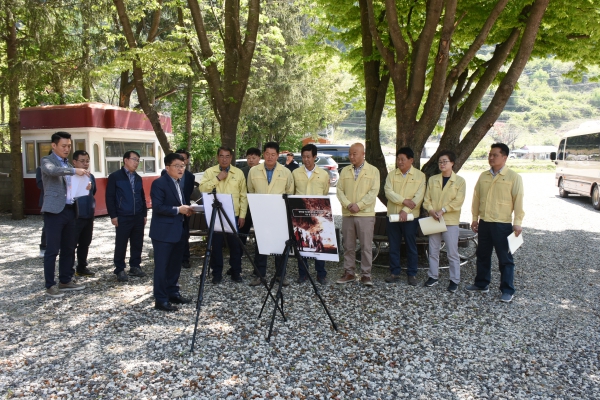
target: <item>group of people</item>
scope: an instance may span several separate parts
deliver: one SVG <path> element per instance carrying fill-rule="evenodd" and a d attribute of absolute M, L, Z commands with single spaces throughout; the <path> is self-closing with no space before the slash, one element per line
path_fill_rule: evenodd
<path fill-rule="evenodd" d="M 73 165 L 67 159 L 71 150 L 71 135 L 65 132 L 56 132 L 52 137 L 52 153 L 41 159 L 40 172 L 43 191 L 42 207 L 45 239 L 44 266 L 46 295 L 59 298 L 65 290 L 83 290 L 86 286 L 74 280 L 73 276 L 93 276 L 94 272 L 88 268 L 87 255 L 92 236 L 96 186 L 94 177 L 89 170 L 89 154 L 81 149 L 73 153 Z M 387 229 L 390 246 L 390 274 L 384 281 L 391 283 L 400 281 L 400 245 L 404 239 L 407 252 L 406 274 L 410 285 L 417 286 L 417 252 L 416 239 L 421 206 L 435 219 L 443 218 L 447 227 L 446 232 L 429 236 L 429 278 L 424 285 L 430 287 L 438 284 L 438 267 L 441 242 L 445 242 L 450 262 L 450 291 L 456 291 L 460 280 L 460 261 L 458 253 L 458 224 L 466 189 L 465 180 L 453 172 L 455 156 L 450 150 L 439 153 L 438 162 L 441 173 L 427 180 L 421 171 L 413 167 L 414 152 L 405 146 L 397 151 L 395 170 L 389 173 L 385 183 L 385 195 L 388 200 L 388 214 L 399 214 L 399 222 L 388 222 Z M 222 145 L 217 152 L 218 164 L 206 170 L 199 185 L 199 191 L 232 194 L 236 224 L 244 241 L 253 223 L 248 204 L 247 193 L 268 194 L 327 195 L 329 191 L 329 174 L 316 166 L 317 147 L 311 143 L 301 147 L 302 166 L 293 165 L 293 154 L 286 166 L 278 164 L 279 146 L 277 142 L 267 142 L 262 152 L 257 148 L 247 149 L 246 156 L 248 165 L 241 169 L 233 166 L 233 150 Z M 164 311 L 177 311 L 177 305 L 191 302 L 180 293 L 178 281 L 182 267 L 189 268 L 189 218 L 194 210 L 190 205 L 196 177 L 188 171 L 189 153 L 179 150 L 164 157 L 165 171 L 151 185 L 153 213 L 149 234 L 154 250 L 154 286 L 155 308 Z M 472 229 L 480 235 L 477 253 L 477 274 L 474 284 L 466 287 L 467 291 L 488 292 L 491 276 L 491 254 L 495 247 L 500 263 L 502 301 L 510 301 L 514 293 L 514 265 L 506 237 L 512 232 L 521 233 L 523 190 L 520 176 L 505 166 L 509 151 L 505 144 L 493 144 L 489 156 L 490 170 L 482 173 L 475 187 L 472 209 Z M 342 206 L 342 230 L 344 249 L 344 274 L 336 283 L 342 284 L 356 281 L 355 262 L 356 240 L 361 244 L 361 283 L 373 286 L 371 275 L 373 230 L 375 223 L 375 205 L 380 186 L 379 170 L 365 161 L 364 145 L 357 143 L 350 147 L 349 156 L 352 165 L 342 170 L 337 187 L 337 196 Z M 118 281 L 125 282 L 131 277 L 147 276 L 140 266 L 147 210 L 142 179 L 136 172 L 141 156 L 134 150 L 124 153 L 122 169 L 109 174 L 106 190 L 106 205 L 112 223 L 115 227 L 114 273 Z M 223 281 L 223 244 L 227 239 L 230 254 L 228 274 L 234 282 L 242 282 L 241 269 L 242 245 L 233 234 L 218 234 L 213 236 L 210 264 L 213 285 Z M 257 268 L 250 286 L 262 285 L 266 276 L 268 256 L 260 254 L 255 247 L 254 262 Z M 88 195 L 74 199 L 71 192 L 71 177 L 75 175 L 89 177 Z M 314 260 L 318 283 L 328 284 L 324 260 Z M 280 279 L 282 256 L 275 256 L 275 278 Z M 298 262 L 299 283 L 307 281 L 307 270 Z M 59 255 L 59 282 L 55 282 L 55 263 Z M 130 248 L 129 269 L 127 274 L 125 258 L 128 244 Z M 310 246 L 310 239 L 304 244 L 305 248 Z M 284 277 L 283 286 L 290 285 Z"/>
<path fill-rule="evenodd" d="M 403 239 L 406 246 L 406 272 L 408 285 L 417 286 L 417 247 L 418 219 L 421 213 L 421 205 L 432 218 L 439 221 L 442 217 L 447 228 L 446 232 L 429 235 L 429 264 L 428 279 L 423 286 L 432 287 L 439 283 L 439 257 L 442 240 L 446 245 L 450 266 L 450 280 L 447 290 L 455 293 L 460 282 L 460 260 L 458 249 L 460 214 L 466 191 L 466 181 L 452 170 L 457 156 L 450 150 L 440 151 L 437 162 L 441 173 L 433 176 L 428 180 L 423 172 L 413 167 L 414 153 L 412 149 L 404 147 L 398 150 L 396 156 L 396 169 L 388 174 L 384 186 L 388 215 L 399 214 L 399 222 L 386 222 L 390 249 L 390 275 L 384 279 L 388 284 L 401 280 L 400 252 Z M 491 256 L 494 248 L 499 260 L 501 301 L 510 303 L 514 294 L 514 261 L 508 245 L 508 237 L 513 231 L 517 237 L 522 232 L 523 208 L 523 184 L 520 176 L 505 165 L 510 151 L 506 144 L 496 143 L 491 146 L 488 158 L 490 169 L 481 174 L 475 186 L 472 205 L 472 230 L 478 234 L 477 259 L 477 272 L 474 284 L 466 286 L 466 290 L 472 292 L 488 292 L 491 279 Z M 336 282 L 342 284 L 356 281 L 355 264 L 356 239 L 361 243 L 361 282 L 369 287 L 373 285 L 371 277 L 373 232 L 375 223 L 375 201 L 380 188 L 379 170 L 364 160 L 364 147 L 360 144 L 355 144 L 350 147 L 349 156 L 352 165 L 342 170 L 337 189 L 337 196 L 343 207 L 342 229 L 344 249 L 344 275 Z"/>

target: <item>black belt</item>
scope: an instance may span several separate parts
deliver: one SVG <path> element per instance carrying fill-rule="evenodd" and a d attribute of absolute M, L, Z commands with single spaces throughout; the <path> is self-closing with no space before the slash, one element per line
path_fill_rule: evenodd
<path fill-rule="evenodd" d="M 75 205 L 73 204 L 65 204 L 65 209 L 74 209 L 75 207 Z"/>

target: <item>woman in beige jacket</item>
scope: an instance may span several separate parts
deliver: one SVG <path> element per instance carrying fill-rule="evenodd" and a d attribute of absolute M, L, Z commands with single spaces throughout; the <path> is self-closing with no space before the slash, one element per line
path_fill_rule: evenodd
<path fill-rule="evenodd" d="M 428 274 L 429 278 L 425 283 L 426 288 L 438 284 L 439 257 L 442 239 L 445 243 L 450 266 L 450 279 L 448 290 L 454 293 L 458 288 L 460 280 L 460 259 L 458 251 L 459 227 L 461 208 L 465 198 L 466 188 L 466 183 L 464 179 L 453 172 L 453 168 L 456 156 L 452 151 L 445 150 L 441 152 L 438 158 L 438 164 L 441 174 L 433 176 L 429 179 L 425 196 L 423 206 L 429 213 L 429 215 L 437 220 L 443 216 L 447 228 L 446 232 L 429 235 L 429 269 Z"/>

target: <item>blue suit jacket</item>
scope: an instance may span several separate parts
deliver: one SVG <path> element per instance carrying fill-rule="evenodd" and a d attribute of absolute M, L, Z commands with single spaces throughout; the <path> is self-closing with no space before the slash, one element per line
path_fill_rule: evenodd
<path fill-rule="evenodd" d="M 150 196 L 152 200 L 152 206 L 153 210 L 149 234 L 151 239 L 170 243 L 175 243 L 180 241 L 183 231 L 188 229 L 187 224 L 187 219 L 184 215 L 180 214 L 172 207 L 177 207 L 182 205 L 179 199 L 174 182 L 168 174 L 164 174 L 152 183 Z"/>

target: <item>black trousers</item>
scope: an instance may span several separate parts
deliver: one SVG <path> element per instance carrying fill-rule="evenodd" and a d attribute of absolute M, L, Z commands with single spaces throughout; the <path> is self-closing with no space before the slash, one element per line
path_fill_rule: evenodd
<path fill-rule="evenodd" d="M 249 208 L 248 210 L 245 219 L 244 225 L 243 227 L 239 229 L 240 237 L 244 245 L 247 243 L 247 236 L 252 226 L 252 218 Z"/>
<path fill-rule="evenodd" d="M 140 214 L 131 216 L 118 216 L 118 225 L 116 228 L 114 259 L 115 268 L 114 273 L 117 274 L 126 268 L 125 260 L 128 242 L 130 246 L 130 257 L 129 262 L 130 268 L 140 267 L 144 233 L 144 216 Z"/>
<path fill-rule="evenodd" d="M 182 257 L 184 245 L 187 235 L 184 230 L 179 241 L 175 243 L 170 243 L 156 240 L 152 240 L 154 251 L 154 259 L 155 263 L 154 272 L 154 296 L 156 301 L 160 303 L 167 302 L 170 297 L 174 297 L 180 294 L 178 280 L 181 272 L 182 262 Z"/>
<path fill-rule="evenodd" d="M 43 222 L 42 230 L 39 248 L 40 248 L 40 251 L 45 251 L 47 246 L 46 234 L 45 231 L 44 226 L 45 228 L 45 223 Z"/>
<path fill-rule="evenodd" d="M 44 275 L 46 289 L 56 285 L 55 276 L 55 269 L 56 259 L 60 250 L 59 265 L 59 281 L 62 283 L 69 283 L 74 275 L 74 255 L 76 242 L 75 229 L 75 210 L 73 206 L 67 206 L 58 214 L 44 212 L 44 227 L 47 237 L 47 245 L 44 257 Z"/>
<path fill-rule="evenodd" d="M 77 270 L 85 268 L 88 264 L 87 260 L 89 249 L 92 239 L 93 234 L 93 230 L 94 218 L 90 218 L 86 219 L 82 218 L 78 218 L 75 223 L 76 229 L 77 246 L 76 248 Z"/>

